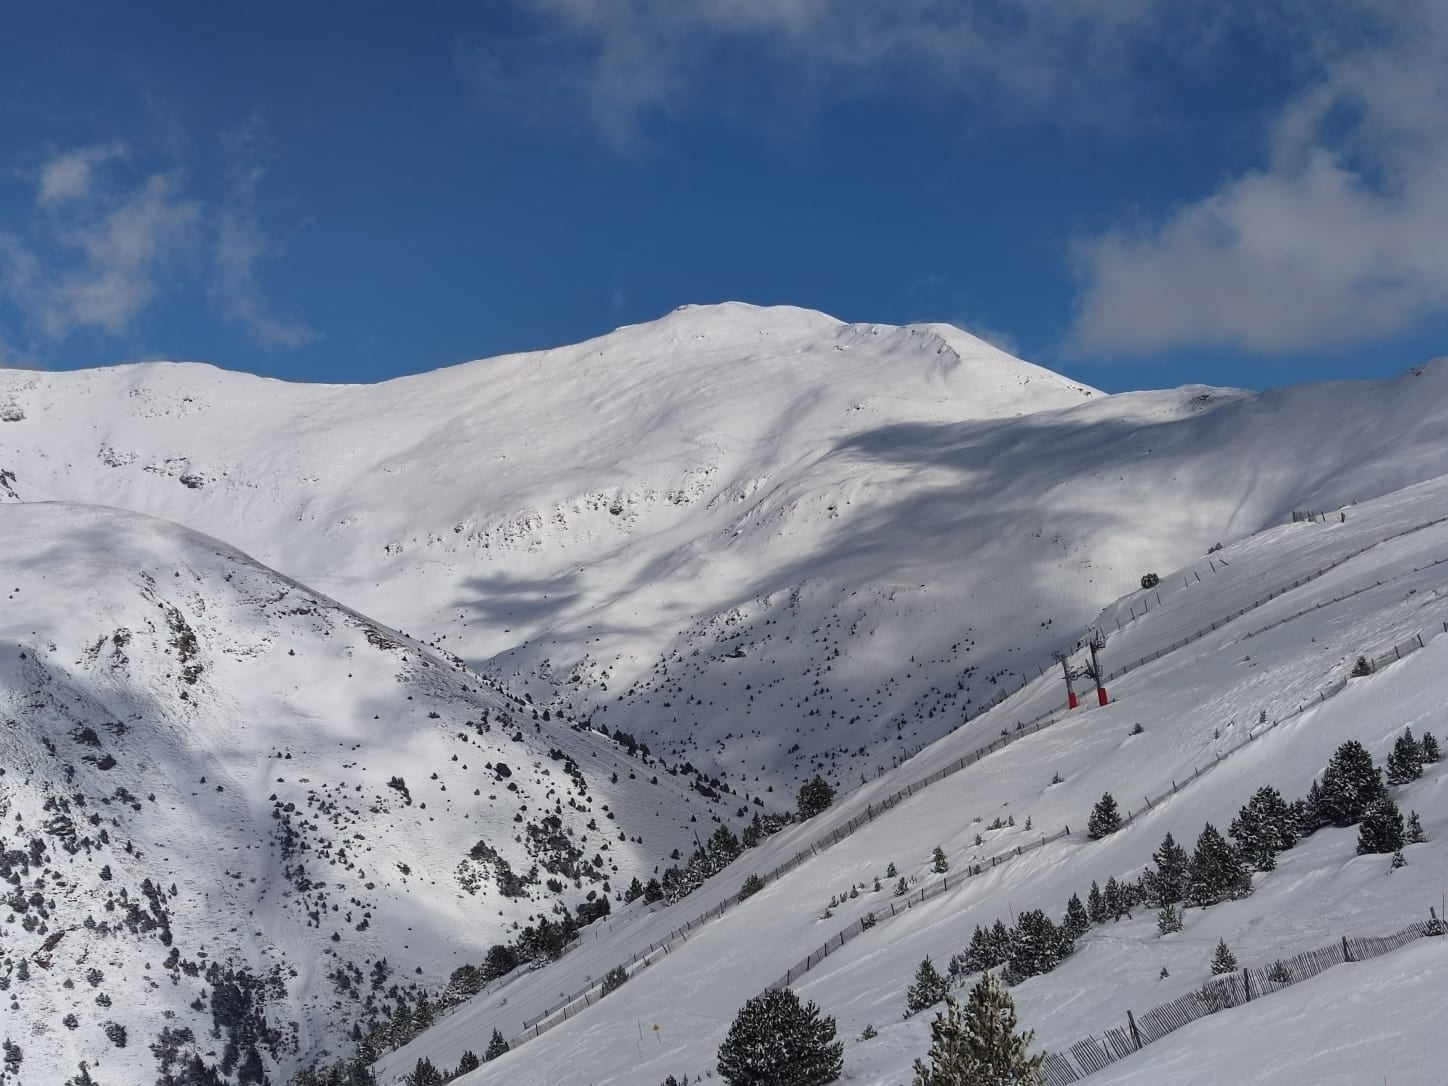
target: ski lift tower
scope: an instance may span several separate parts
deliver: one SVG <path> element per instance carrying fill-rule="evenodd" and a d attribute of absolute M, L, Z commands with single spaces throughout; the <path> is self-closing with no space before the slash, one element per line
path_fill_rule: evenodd
<path fill-rule="evenodd" d="M 1074 680 L 1082 677 L 1085 673 L 1084 669 L 1071 667 L 1068 653 L 1058 651 L 1053 654 L 1054 659 L 1062 666 L 1068 697 L 1068 709 L 1073 710 L 1079 707 L 1079 699 L 1074 687 Z"/>
<path fill-rule="evenodd" d="M 1104 685 L 1104 673 L 1100 661 L 1099 654 L 1105 645 L 1105 636 L 1098 630 L 1093 632 L 1089 644 L 1091 660 L 1084 668 L 1086 676 L 1092 679 L 1096 687 L 1099 705 L 1104 706 L 1108 704 L 1109 700 L 1107 691 Z"/>

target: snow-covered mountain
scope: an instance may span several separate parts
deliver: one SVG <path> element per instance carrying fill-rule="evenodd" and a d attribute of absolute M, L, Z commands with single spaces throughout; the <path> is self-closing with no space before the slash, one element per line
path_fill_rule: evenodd
<path fill-rule="evenodd" d="M 1202 387 L 1108 396 L 1016 359 L 951 327 L 848 325 L 803 309 L 698 306 L 576 346 L 477 362 L 372 386 L 291 385 L 193 364 L 143 364 L 63 374 L 0 370 L 0 800 L 11 915 L 0 952 L 26 1083 L 63 1081 L 85 1059 L 99 1082 L 151 1080 L 162 1053 L 257 1059 L 268 1076 L 350 1048 L 349 1032 L 412 983 L 432 993 L 520 926 L 608 899 L 615 911 L 556 965 L 516 974 L 378 1064 L 393 1082 L 422 1054 L 449 1068 L 665 937 L 873 803 L 1058 702 L 1051 651 L 1076 649 L 1089 624 L 1108 631 L 1107 668 L 1174 650 L 1112 685 L 1121 703 L 1054 726 L 948 779 L 703 928 L 605 1002 L 478 1073 L 484 1082 L 657 1083 L 670 1073 L 703 1074 L 736 1006 L 869 907 L 845 896 L 895 863 L 917 882 L 941 843 L 957 868 L 1040 829 L 1079 823 L 1102 790 L 1153 797 L 1229 746 L 1250 722 L 1316 695 L 1362 653 L 1431 624 L 1442 589 L 1437 517 L 1448 516 L 1448 365 L 1436 362 L 1390 381 L 1306 386 L 1262 394 Z M 1442 849 L 1423 845 L 1386 890 L 1335 833 L 1315 837 L 1291 886 L 1211 911 L 1165 951 L 1140 916 L 1018 992 L 1025 1018 L 1051 1047 L 1103 1026 L 1104 1011 L 1157 1001 L 1141 962 L 1172 963 L 1163 998 L 1199 981 L 1191 941 L 1227 934 L 1244 957 L 1315 944 L 1325 926 L 1381 931 L 1420 909 Z M 923 1021 L 898 1022 L 900 994 L 923 950 L 944 961 L 971 927 L 1138 869 L 1161 838 L 1156 812 L 1143 828 L 1092 846 L 1054 842 L 864 935 L 804 987 L 850 1034 L 874 1022 L 880 1039 L 848 1048 L 849 1081 L 897 1083 L 923 1048 Z M 1229 759 L 1300 793 L 1341 736 L 1384 746 L 1441 693 L 1438 643 Z M 725 823 L 793 806 L 799 782 L 818 771 L 849 796 L 824 816 L 770 838 L 671 909 L 620 897 Z M 1220 769 L 1183 794 L 1178 837 L 1232 817 L 1251 773 Z M 1212 640 L 1177 643 L 1279 588 L 1286 594 L 1249 621 L 1278 631 L 1247 640 L 1242 619 Z M 1353 590 L 1330 638 L 1296 612 Z M 1438 783 L 1418 785 L 1430 837 L 1446 831 Z M 662 1026 L 635 1051 L 617 1038 L 647 1020 Z M 1396 691 L 1368 725 L 1361 690 Z M 1333 523 L 1287 523 L 1302 509 L 1337 511 Z M 1315 919 L 1275 928 L 1269 906 Z M 1132 964 L 1118 968 L 1102 948 L 1115 938 Z M 1148 570 L 1164 578 L 1149 600 L 1137 587 Z M 1107 981 L 1134 1002 L 1102 1002 Z"/>
<path fill-rule="evenodd" d="M 726 305 L 691 308 L 575 346 L 478 362 L 373 386 L 297 386 L 191 365 L 143 365 L 65 374 L 0 372 L 0 463 L 19 497 L 109 503 L 163 517 L 222 538 L 366 613 L 449 651 L 544 705 L 636 733 L 660 751 L 787 791 L 817 768 L 844 782 L 889 764 L 896 750 L 936 739 L 1078 638 L 1083 624 L 1148 572 L 1288 518 L 1292 510 L 1361 501 L 1448 470 L 1448 366 L 1431 366 L 1390 382 L 1312 386 L 1262 395 L 1202 388 L 1109 397 L 1018 360 L 948 326 L 847 325 L 808 310 Z"/>
<path fill-rule="evenodd" d="M 151 1082 L 158 1066 L 147 1046 L 165 1029 L 190 1030 L 200 1053 L 230 1069 L 256 1052 L 262 1067 L 287 1069 L 340 1046 L 395 985 L 437 984 L 493 942 L 511 939 L 518 924 L 602 898 L 651 871 L 717 810 L 733 817 L 733 796 L 711 804 L 682 777 L 483 683 L 458 664 L 211 539 L 162 521 L 92 505 L 9 504 L 0 518 L 0 578 L 7 592 L 0 620 L 0 839 L 9 915 L 0 957 L 8 1007 L 5 1028 L 33 1057 L 24 1083 L 58 1082 L 84 1059 L 99 1082 Z"/>

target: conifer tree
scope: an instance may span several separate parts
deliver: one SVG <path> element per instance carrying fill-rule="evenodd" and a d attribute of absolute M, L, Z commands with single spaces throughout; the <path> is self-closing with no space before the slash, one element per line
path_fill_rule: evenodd
<path fill-rule="evenodd" d="M 916 1060 L 914 1086 L 1034 1086 L 1045 1081 L 1042 1071 L 1044 1055 L 1029 1055 L 1033 1031 L 1018 1032 L 1014 1002 L 994 974 L 986 973 L 971 992 L 964 1008 L 947 995 L 945 1008 L 932 1023 L 932 1044 L 927 1061 Z"/>
<path fill-rule="evenodd" d="M 948 992 L 948 983 L 937 971 L 930 958 L 926 956 L 919 965 L 914 982 L 907 992 L 907 1017 L 932 1006 L 941 1001 Z"/>
<path fill-rule="evenodd" d="M 1073 942 L 1079 939 L 1089 930 L 1091 922 L 1087 911 L 1078 894 L 1073 893 L 1069 899 L 1062 925 L 1063 929 L 1068 932 Z"/>
<path fill-rule="evenodd" d="M 484 1061 L 492 1061 L 508 1051 L 509 1047 L 499 1029 L 495 1028 L 484 1056 Z"/>
<path fill-rule="evenodd" d="M 481 1063 L 480 1059 L 475 1053 L 470 1050 L 466 1050 L 460 1058 L 455 1077 L 466 1073 L 479 1067 Z"/>
<path fill-rule="evenodd" d="M 1122 820 L 1113 796 L 1107 791 L 1094 807 L 1088 820 L 1088 836 L 1093 840 L 1103 838 L 1119 829 Z"/>
<path fill-rule="evenodd" d="M 1021 913 L 1013 930 L 1005 980 L 1009 983 L 1017 983 L 1029 977 L 1049 972 L 1074 948 L 1070 941 L 1040 909 L 1034 909 Z"/>
<path fill-rule="evenodd" d="M 1159 909 L 1157 924 L 1159 934 L 1164 935 L 1183 931 L 1183 920 L 1181 912 L 1173 903 L 1167 903 Z"/>
<path fill-rule="evenodd" d="M 1188 870 L 1186 903 L 1196 906 L 1208 906 L 1224 900 L 1245 896 L 1251 892 L 1250 875 L 1243 863 L 1239 852 L 1225 840 L 1212 824 L 1207 823 L 1199 837 Z"/>
<path fill-rule="evenodd" d="M 444 1077 L 427 1058 L 419 1058 L 412 1072 L 404 1078 L 408 1086 L 444 1086 Z"/>
<path fill-rule="evenodd" d="M 822 812 L 832 804 L 834 797 L 834 790 L 821 776 L 817 775 L 801 787 L 798 796 L 798 810 L 800 819 L 806 819 Z"/>
<path fill-rule="evenodd" d="M 1362 816 L 1356 850 L 1358 854 L 1392 853 L 1401 849 L 1404 843 L 1404 823 L 1400 810 L 1390 797 L 1383 796 L 1376 800 Z"/>
<path fill-rule="evenodd" d="M 1440 753 L 1438 741 L 1431 732 L 1425 731 L 1420 744 L 1424 763 L 1435 763 L 1440 760 Z"/>
<path fill-rule="evenodd" d="M 1230 835 L 1235 839 L 1245 861 L 1258 870 L 1267 871 L 1275 869 L 1275 854 L 1295 846 L 1297 838 L 1297 816 L 1275 787 L 1264 786 L 1257 791 L 1234 819 L 1229 828 Z"/>
<path fill-rule="evenodd" d="M 943 850 L 940 846 L 936 846 L 933 855 L 933 868 L 934 872 L 943 874 L 949 870 L 949 862 Z"/>
<path fill-rule="evenodd" d="M 1235 956 L 1223 939 L 1220 939 L 1211 961 L 1211 969 L 1214 974 L 1220 975 L 1230 973 L 1237 969 L 1237 961 Z"/>
<path fill-rule="evenodd" d="M 1416 810 L 1411 810 L 1407 825 L 1405 842 L 1411 844 L 1424 843 L 1427 839 Z"/>
<path fill-rule="evenodd" d="M 1093 880 L 1088 894 L 1087 907 L 1088 917 L 1094 925 L 1104 923 L 1107 918 L 1105 903 L 1101 890 L 1097 882 Z"/>
<path fill-rule="evenodd" d="M 840 1078 L 843 1043 L 836 1041 L 836 1023 L 832 1017 L 822 1016 L 813 1002 L 801 1003 L 792 989 L 772 989 L 747 1001 L 737 1015 L 718 1053 L 718 1074 L 728 1086 L 823 1086 Z"/>
<path fill-rule="evenodd" d="M 1103 895 L 1103 904 L 1105 914 L 1114 921 L 1119 920 L 1125 911 L 1122 903 L 1120 887 L 1116 879 L 1112 876 L 1108 878 Z"/>
<path fill-rule="evenodd" d="M 1334 753 L 1323 775 L 1318 805 L 1324 818 L 1333 825 L 1343 827 L 1356 824 L 1371 804 L 1386 794 L 1380 772 L 1373 764 L 1371 756 L 1361 743 L 1350 739 L 1341 745 Z"/>
<path fill-rule="evenodd" d="M 1161 845 L 1152 857 L 1155 867 L 1145 881 L 1150 895 L 1148 900 L 1159 906 L 1180 902 L 1184 897 L 1189 859 L 1184 848 L 1175 841 L 1173 836 L 1169 831 L 1163 839 Z"/>
<path fill-rule="evenodd" d="M 1388 785 L 1403 785 L 1421 777 L 1424 760 L 1422 748 L 1412 734 L 1411 729 L 1405 728 L 1404 732 L 1398 737 L 1386 762 L 1386 776 Z"/>

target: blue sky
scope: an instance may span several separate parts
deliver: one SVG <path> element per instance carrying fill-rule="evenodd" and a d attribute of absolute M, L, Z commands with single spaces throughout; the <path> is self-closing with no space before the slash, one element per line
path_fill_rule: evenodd
<path fill-rule="evenodd" d="M 1200 382 L 1261 387 L 1322 378 L 1384 375 L 1448 352 L 1448 6 L 1424 0 L 1031 0 L 711 0 L 483 0 L 469 4 L 29 4 L 7 14 L 0 71 L 0 363 L 62 368 L 150 358 L 186 359 L 301 380 L 374 380 L 488 355 L 571 342 L 690 303 L 731 299 L 810 306 L 853 321 L 957 323 L 1033 360 L 1112 390 Z"/>

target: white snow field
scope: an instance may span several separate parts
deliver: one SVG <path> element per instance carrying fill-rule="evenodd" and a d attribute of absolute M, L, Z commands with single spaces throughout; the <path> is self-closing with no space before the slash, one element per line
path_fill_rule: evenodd
<path fill-rule="evenodd" d="M 1114 683 L 1112 705 L 1082 709 L 924 790 L 702 927 L 609 997 L 461 1080 L 468 1083 L 658 1083 L 670 1074 L 705 1075 L 737 1006 L 864 912 L 890 909 L 890 887 L 872 889 L 891 861 L 910 879 L 930 883 L 930 849 L 942 844 L 954 870 L 1073 823 L 1071 836 L 1001 864 L 850 940 L 793 985 L 838 1020 L 848 1083 L 908 1082 L 910 1062 L 928 1048 L 928 1014 L 902 1021 L 906 990 L 924 954 L 941 965 L 965 946 L 974 927 L 1039 906 L 1058 918 L 1070 894 L 1113 876 L 1136 876 L 1168 830 L 1189 846 L 1206 820 L 1223 829 L 1258 785 L 1273 783 L 1289 796 L 1301 795 L 1340 742 L 1359 738 L 1381 763 L 1402 727 L 1442 731 L 1448 720 L 1448 591 L 1448 524 L 1404 530 L 1448 515 L 1448 478 L 1349 509 L 1348 521 L 1286 525 L 1222 550 L 1234 578 L 1219 591 L 1162 592 L 1162 605 L 1107 642 L 1110 656 L 1176 639 L 1285 586 L 1332 558 L 1360 551 L 1323 578 L 1278 597 Z M 1430 842 L 1405 848 L 1408 866 L 1390 874 L 1388 857 L 1355 855 L 1356 830 L 1323 829 L 1284 855 L 1249 898 L 1188 912 L 1185 932 L 1158 937 L 1152 910 L 1092 930 L 1065 965 L 1012 989 L 1022 1016 L 1044 1048 L 1059 1049 L 1202 985 L 1216 940 L 1225 937 L 1243 964 L 1261 965 L 1350 936 L 1393 932 L 1439 908 L 1448 872 L 1448 765 L 1437 763 L 1420 781 L 1393 790 L 1402 808 L 1420 812 Z M 1440 942 L 1422 939 L 1377 961 L 1342 965 L 1254 1005 L 1201 1021 L 1094 1076 L 1097 1081 L 1196 1083 L 1440 1082 L 1443 1010 L 1410 1008 L 1448 978 Z M 553 1002 L 735 891 L 750 872 L 763 871 L 897 787 L 954 761 L 1061 691 L 1043 681 L 851 795 L 844 803 L 752 851 L 679 905 L 635 916 L 637 905 L 612 918 L 602 939 L 465 1007 L 378 1064 L 382 1082 L 394 1082 L 423 1055 L 447 1069 L 469 1048 L 480 1052 L 494 1027 L 510 1035 Z M 1107 789 L 1136 812 L 1175 782 L 1181 789 L 1103 842 L 1080 833 L 1092 804 Z M 1426 647 L 1273 726 L 1344 676 L 1357 658 L 1419 635 Z M 855 885 L 864 892 L 822 918 L 831 897 Z M 1015 827 L 981 834 L 989 820 L 1010 815 Z M 1329 1061 L 1318 1038 L 1343 1037 Z M 1261 635 L 1248 633 L 1311 607 Z M 1337 605 L 1315 604 L 1368 586 Z M 879 1036 L 857 1040 L 868 1023 Z"/>
<path fill-rule="evenodd" d="M 1300 795 L 1343 739 L 1360 738 L 1381 762 L 1402 726 L 1448 734 L 1448 363 L 1432 363 L 1389 381 L 1305 386 L 1261 394 L 1200 387 L 1109 396 L 1015 359 L 949 326 L 847 325 L 815 312 L 735 305 L 695 307 L 576 346 L 487 360 L 373 386 L 290 385 L 194 364 L 144 364 L 70 373 L 0 372 L 0 889 L 0 1031 L 24 1047 L 24 1064 L 3 1086 L 63 1083 L 84 1059 L 99 1083 L 148 1082 L 192 1052 L 238 1079 L 284 1081 L 302 1064 L 352 1053 L 351 1032 L 411 985 L 437 995 L 454 970 L 553 910 L 605 895 L 614 907 L 556 964 L 516 971 L 377 1064 L 381 1082 L 397 1082 L 424 1055 L 446 1071 L 498 1029 L 511 1038 L 636 954 L 651 962 L 621 988 L 471 1075 L 466 1082 L 658 1085 L 670 1074 L 706 1075 L 737 1007 L 869 912 L 890 912 L 889 863 L 926 891 L 935 844 L 950 857 L 951 886 L 836 947 L 794 984 L 840 1022 L 847 1083 L 902 1084 L 927 1045 L 929 1014 L 903 1020 L 904 993 L 923 954 L 944 966 L 975 928 L 1139 871 L 1168 829 L 1189 848 L 1207 818 L 1223 830 L 1258 784 Z M 1012 990 L 1040 1045 L 1056 1050 L 1200 986 L 1218 937 L 1247 965 L 1425 919 L 1448 883 L 1444 762 L 1395 793 L 1429 833 L 1390 876 L 1386 857 L 1354 855 L 1355 830 L 1324 830 L 1285 855 L 1250 898 L 1188 913 L 1186 931 L 1161 939 L 1151 913 L 1094 929 L 1064 966 Z M 1443 979 L 1441 953 L 1427 939 L 1192 1025 L 1092 1077 L 1100 1082 L 1441 1082 L 1441 1011 L 1399 1013 Z M 724 823 L 794 807 L 798 784 L 818 772 L 841 794 L 829 812 L 770 838 L 674 907 L 624 905 L 621 892 Z M 1066 714 L 1052 650 L 1076 653 L 1091 628 L 1103 631 L 1112 704 Z M 669 935 L 867 811 L 872 821 L 678 940 Z M 1109 788 L 1133 818 L 1101 843 L 1081 833 L 1092 804 Z M 892 795 L 999 739 L 1011 743 L 882 811 Z M 1412 650 L 1371 676 L 1345 681 L 1355 659 L 1398 647 Z M 580 724 L 634 735 L 653 751 L 648 762 Z"/>

